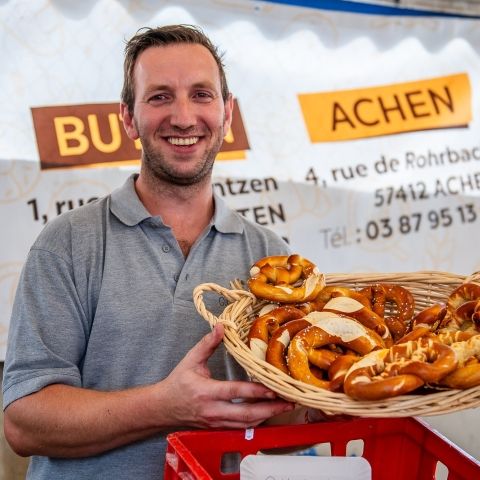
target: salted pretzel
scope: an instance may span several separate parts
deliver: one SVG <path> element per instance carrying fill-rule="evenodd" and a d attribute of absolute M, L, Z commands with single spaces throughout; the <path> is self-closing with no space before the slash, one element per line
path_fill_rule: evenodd
<path fill-rule="evenodd" d="M 458 359 L 458 367 L 440 381 L 441 385 L 456 389 L 466 389 L 480 385 L 480 335 L 473 335 L 468 340 L 451 343 L 451 347 Z"/>
<path fill-rule="evenodd" d="M 325 277 L 312 262 L 296 254 L 288 256 L 276 256 L 264 257 L 253 265 L 250 270 L 250 277 L 248 284 L 250 291 L 258 298 L 273 301 L 291 304 L 296 303 L 306 302 L 314 299 L 325 285 Z"/>
<path fill-rule="evenodd" d="M 480 320 L 480 304 L 476 303 L 480 300 L 480 285 L 475 283 L 464 283 L 452 291 L 447 300 L 447 313 L 441 326 L 452 329 L 466 329 L 468 328 L 475 329 Z"/>
<path fill-rule="evenodd" d="M 305 328 L 306 328 L 312 325 L 304 318 L 296 320 L 292 320 L 283 325 L 273 333 L 268 343 L 265 356 L 266 361 L 285 373 L 289 375 L 289 371 L 286 360 L 286 351 L 293 336 Z"/>
<path fill-rule="evenodd" d="M 449 346 L 455 343 L 468 341 L 471 338 L 477 334 L 473 331 L 452 330 L 450 329 L 444 328 L 434 332 L 433 337 L 436 340 Z"/>
<path fill-rule="evenodd" d="M 425 325 L 429 326 L 431 331 L 435 331 L 441 324 L 447 312 L 447 308 L 445 304 L 437 303 L 425 308 L 416 314 L 412 319 L 410 324 L 410 328 L 412 329 L 420 325 Z"/>
<path fill-rule="evenodd" d="M 456 369 L 458 362 L 458 357 L 454 350 L 450 347 L 427 337 L 396 345 L 390 348 L 377 351 L 365 356 L 353 365 L 347 373 L 344 382 L 344 390 L 347 395 L 358 400 L 379 400 L 408 393 L 422 386 L 426 383 L 437 383 Z"/>
<path fill-rule="evenodd" d="M 353 352 L 349 352 L 343 355 L 339 355 L 330 365 L 328 369 L 328 376 L 330 383 L 330 387 L 332 391 L 338 391 L 343 390 L 344 379 L 345 379 L 347 372 L 351 369 L 352 365 L 363 358 L 362 356 L 358 355 Z"/>
<path fill-rule="evenodd" d="M 291 320 L 303 318 L 304 313 L 292 306 L 286 305 L 285 306 L 277 307 L 258 317 L 253 321 L 248 334 L 248 344 L 254 356 L 260 359 L 265 360 L 266 351 L 269 340 L 273 332 L 279 328 L 283 324 Z"/>
<path fill-rule="evenodd" d="M 339 345 L 352 350 L 362 355 L 383 346 L 383 341 L 375 332 L 365 327 L 359 322 L 350 318 L 338 318 L 338 316 L 320 318 L 315 324 L 297 333 L 292 339 L 288 348 L 287 359 L 288 368 L 292 377 L 303 382 L 317 386 L 321 388 L 331 390 L 332 386 L 331 382 L 315 375 L 309 361 L 309 351 L 320 348 L 330 344 Z"/>
<path fill-rule="evenodd" d="M 416 375 L 406 374 L 391 376 L 384 373 L 385 361 L 389 359 L 389 355 L 390 349 L 384 347 L 384 349 L 373 351 L 353 364 L 344 377 L 343 390 L 349 397 L 358 400 L 380 400 L 406 394 L 411 392 L 424 385 L 424 381 Z"/>
<path fill-rule="evenodd" d="M 469 301 L 476 300 L 480 300 L 480 285 L 475 283 L 464 283 L 452 291 L 447 300 L 447 313 L 449 316 L 452 315 L 455 310 L 463 304 Z"/>
<path fill-rule="evenodd" d="M 471 330 L 479 332 L 480 330 L 480 299 L 476 300 L 471 300 L 463 303 L 454 310 L 447 325 L 449 328 L 465 330 Z"/>
<path fill-rule="evenodd" d="M 345 287 L 333 285 L 329 285 L 324 287 L 312 301 L 299 304 L 296 307 L 307 313 L 314 311 L 321 311 L 332 298 L 339 297 L 347 297 L 352 298 L 360 303 L 369 309 L 371 309 L 371 304 L 368 298 L 355 290 Z"/>
<path fill-rule="evenodd" d="M 326 312 L 316 312 L 296 320 L 291 320 L 282 325 L 272 334 L 267 347 L 265 356 L 265 360 L 287 374 L 290 373 L 287 365 L 286 356 L 287 349 L 291 340 L 297 333 L 306 328 L 317 323 L 323 318 L 327 318 L 338 317 L 340 321 L 342 316 Z M 309 351 L 309 362 L 321 369 L 327 369 L 340 353 L 330 350 L 324 349 L 320 350 Z"/>
<path fill-rule="evenodd" d="M 386 301 L 384 288 L 379 284 L 373 284 L 363 288 L 358 292 L 368 299 L 371 305 L 371 309 L 378 315 L 383 318 L 385 310 L 385 301 Z"/>
<path fill-rule="evenodd" d="M 405 288 L 399 285 L 387 283 L 380 283 L 359 291 L 370 296 L 372 303 L 372 307 L 377 314 L 385 318 L 385 322 L 389 329 L 394 341 L 402 337 L 406 332 L 408 324 L 414 315 L 415 303 L 413 295 Z M 396 313 L 391 315 L 385 315 L 386 305 L 389 302 L 394 303 L 396 308 Z"/>
<path fill-rule="evenodd" d="M 463 366 L 458 368 L 447 376 L 441 381 L 441 385 L 454 389 L 458 389 L 462 390 L 474 387 L 480 385 L 480 361 L 475 357 L 471 357 Z"/>
<path fill-rule="evenodd" d="M 415 315 L 412 319 L 408 328 L 408 332 L 402 337 L 396 340 L 396 344 L 401 343 L 405 343 L 409 341 L 416 340 L 433 332 L 436 332 L 443 320 L 446 314 L 446 305 L 442 304 L 433 304 L 433 305 L 425 308 Z"/>
<path fill-rule="evenodd" d="M 353 318 L 361 323 L 368 328 L 373 330 L 381 336 L 387 346 L 391 345 L 393 342 L 390 332 L 383 318 L 378 315 L 372 310 L 352 296 L 334 296 L 325 304 L 322 311 L 327 311 L 341 314 Z"/>

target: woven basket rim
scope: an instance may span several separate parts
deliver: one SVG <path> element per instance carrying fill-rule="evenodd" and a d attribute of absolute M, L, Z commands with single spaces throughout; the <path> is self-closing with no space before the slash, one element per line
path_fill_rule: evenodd
<path fill-rule="evenodd" d="M 328 391 L 299 381 L 280 371 L 270 364 L 255 357 L 240 336 L 241 324 L 251 322 L 255 313 L 265 302 L 260 302 L 248 291 L 241 286 L 239 279 L 232 281 L 232 288 L 226 288 L 213 283 L 205 283 L 197 286 L 194 290 L 194 303 L 199 313 L 212 327 L 217 323 L 223 323 L 225 327 L 224 343 L 227 350 L 246 371 L 252 380 L 258 381 L 277 393 L 280 397 L 304 406 L 319 409 L 330 415 L 341 414 L 369 417 L 394 417 L 439 415 L 476 407 L 480 405 L 480 386 L 464 390 L 446 390 L 423 394 L 409 394 L 379 401 L 361 401 L 355 400 L 342 393 Z M 400 284 L 411 291 L 419 305 L 431 304 L 437 301 L 446 300 L 447 294 L 462 283 L 468 281 L 480 281 L 478 272 L 468 276 L 446 272 L 425 270 L 414 272 L 384 273 L 329 273 L 325 275 L 327 284 L 346 285 L 355 287 L 360 287 L 376 282 L 387 282 Z M 225 297 L 229 303 L 222 313 L 217 317 L 207 310 L 203 301 L 203 295 L 207 292 L 214 292 Z"/>

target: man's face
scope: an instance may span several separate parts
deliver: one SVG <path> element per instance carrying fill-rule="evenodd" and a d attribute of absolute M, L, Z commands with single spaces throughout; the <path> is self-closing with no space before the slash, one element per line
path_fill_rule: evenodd
<path fill-rule="evenodd" d="M 206 48 L 197 44 L 175 44 L 163 47 L 151 47 L 141 53 L 137 60 L 134 70 L 135 100 L 133 115 L 130 119 L 130 125 L 125 125 L 131 138 L 140 138 L 142 144 L 144 166 L 148 174 L 177 185 L 191 185 L 199 182 L 210 175 L 216 155 L 231 124 L 232 104 L 231 98 L 226 102 L 222 100 L 219 70 L 214 58 Z"/>

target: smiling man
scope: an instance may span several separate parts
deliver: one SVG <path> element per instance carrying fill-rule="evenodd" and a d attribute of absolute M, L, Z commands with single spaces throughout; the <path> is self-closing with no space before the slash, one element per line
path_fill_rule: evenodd
<path fill-rule="evenodd" d="M 232 120 L 232 100 L 218 51 L 200 29 L 185 25 L 141 29 L 126 45 L 121 110 L 125 128 L 131 139 L 140 139 L 143 148 L 140 172 L 129 177 L 125 184 L 106 197 L 58 217 L 47 225 L 31 248 L 19 282 L 11 320 L 4 375 L 5 436 L 19 455 L 32 456 L 27 479 L 162 479 L 167 433 L 180 428 L 247 428 L 293 408 L 262 385 L 247 381 L 238 367 L 220 346 L 224 332 L 221 324 L 209 333 L 208 323 L 196 313 L 191 292 L 199 283 L 214 282 L 228 287 L 231 279 L 248 277 L 250 265 L 262 257 L 289 253 L 286 244 L 269 230 L 253 224 L 231 210 L 212 191 L 211 177 L 214 161 Z M 220 313 L 224 306 L 222 298 L 207 305 L 213 313 Z"/>

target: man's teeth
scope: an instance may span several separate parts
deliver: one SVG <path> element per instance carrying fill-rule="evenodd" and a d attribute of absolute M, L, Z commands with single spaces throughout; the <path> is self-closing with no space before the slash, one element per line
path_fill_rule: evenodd
<path fill-rule="evenodd" d="M 174 145 L 187 146 L 192 145 L 197 143 L 199 139 L 199 137 L 189 137 L 187 138 L 183 137 L 168 137 L 168 142 Z"/>

